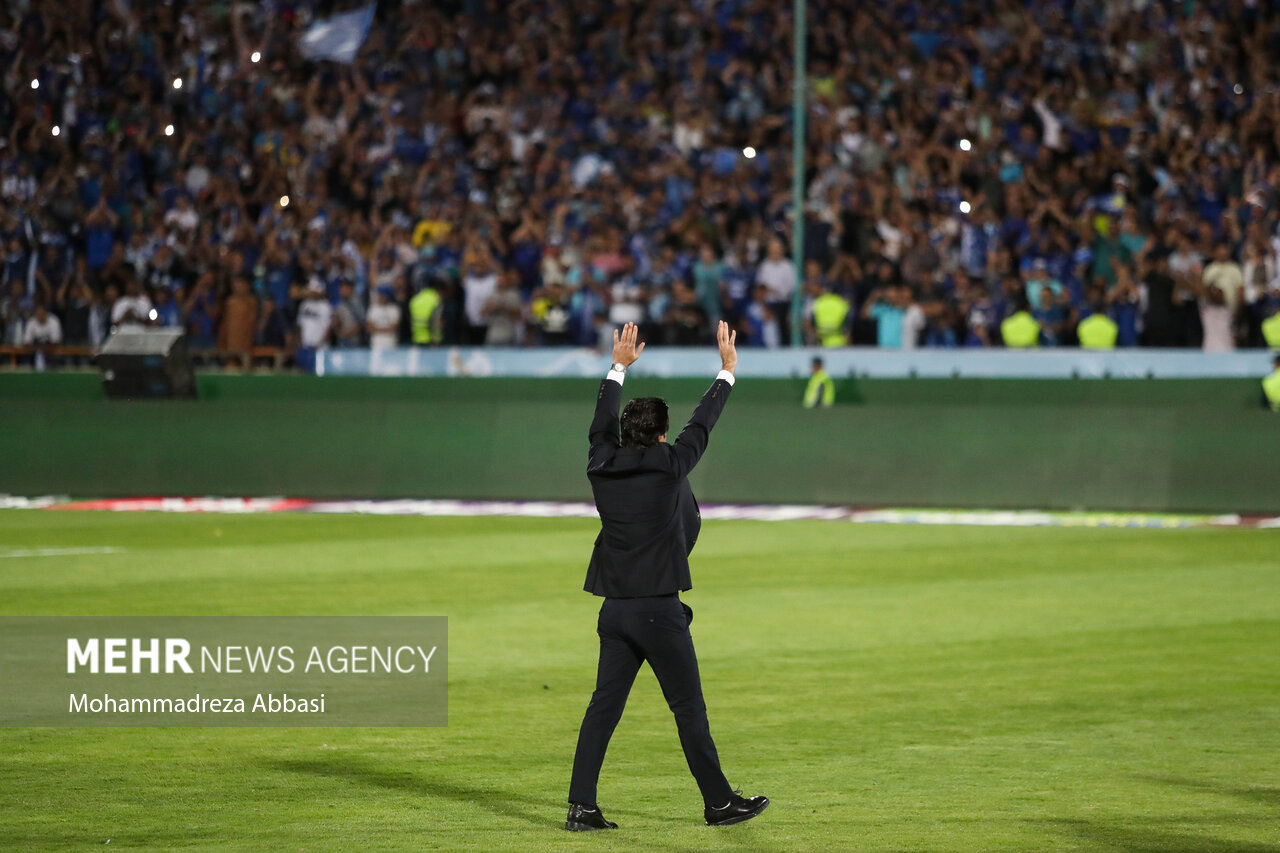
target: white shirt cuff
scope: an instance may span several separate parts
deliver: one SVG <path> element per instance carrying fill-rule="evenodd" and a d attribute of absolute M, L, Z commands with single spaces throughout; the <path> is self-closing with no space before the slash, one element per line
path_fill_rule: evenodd
<path fill-rule="evenodd" d="M 625 373 L 617 371 L 611 369 L 608 373 L 606 377 L 607 380 L 612 380 L 616 382 L 620 385 L 624 385 Z"/>
<path fill-rule="evenodd" d="M 722 370 L 716 375 L 716 380 L 725 380 L 733 387 L 735 380 L 734 374 L 726 370 Z"/>

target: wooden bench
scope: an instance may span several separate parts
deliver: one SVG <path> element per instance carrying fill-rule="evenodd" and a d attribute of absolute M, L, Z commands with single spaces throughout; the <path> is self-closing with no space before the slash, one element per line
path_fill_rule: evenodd
<path fill-rule="evenodd" d="M 212 365 L 223 364 L 230 366 L 240 361 L 241 352 L 212 348 L 208 349 L 191 349 L 191 356 L 194 362 L 204 365 Z M 272 368 L 277 370 L 282 368 L 289 354 L 288 350 L 281 348 L 269 346 L 254 346 L 248 352 L 250 365 L 236 365 L 245 367 L 265 361 L 269 361 Z"/>
<path fill-rule="evenodd" d="M 289 352 L 282 348 L 267 346 L 254 346 L 249 353 L 252 362 L 269 361 L 274 369 L 281 369 Z M 91 358 L 98 353 L 94 348 L 85 346 L 59 346 L 48 349 L 48 355 L 52 357 L 76 357 Z M 8 357 L 10 367 L 17 367 L 20 358 L 27 356 L 34 356 L 37 351 L 37 347 L 15 346 L 0 346 L 0 361 Z M 207 364 L 226 358 L 234 358 L 233 353 L 214 349 L 192 350 L 191 354 L 194 361 Z"/>
<path fill-rule="evenodd" d="M 58 346 L 48 349 L 48 355 L 56 357 L 84 357 L 88 358 L 96 355 L 96 351 L 93 347 L 81 346 Z M 10 367 L 16 367 L 19 359 L 24 356 L 34 356 L 37 351 L 37 347 L 17 346 L 0 346 L 0 360 L 8 356 Z"/>

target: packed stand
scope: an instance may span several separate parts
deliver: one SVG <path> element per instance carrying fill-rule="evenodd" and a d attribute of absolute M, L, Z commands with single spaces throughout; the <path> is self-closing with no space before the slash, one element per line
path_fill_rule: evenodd
<path fill-rule="evenodd" d="M 1280 236 L 1280 15 L 1269 2 L 909 2 L 809 4 L 803 272 L 798 282 L 791 259 L 792 5 L 767 1 L 382 2 L 354 65 L 302 60 L 297 36 L 336 4 L 282 0 L 225 4 L 19 0 L 0 9 L 0 157 L 3 345 L 98 347 L 113 327 L 182 326 L 193 348 L 241 365 L 263 350 L 311 359 L 319 347 L 426 345 L 593 346 L 616 325 L 635 321 L 651 344 L 701 344 L 721 317 L 752 347 L 789 344 L 793 293 L 801 288 L 806 343 L 898 347 L 1078 346 L 1280 347 Z"/>

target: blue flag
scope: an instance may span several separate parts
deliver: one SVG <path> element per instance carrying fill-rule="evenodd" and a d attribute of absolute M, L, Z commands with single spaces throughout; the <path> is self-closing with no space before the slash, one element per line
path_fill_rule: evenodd
<path fill-rule="evenodd" d="M 376 7 L 376 1 L 362 8 L 315 21 L 299 39 L 299 50 L 306 59 L 315 60 L 326 59 L 348 64 L 353 62 L 358 51 L 368 35 Z"/>

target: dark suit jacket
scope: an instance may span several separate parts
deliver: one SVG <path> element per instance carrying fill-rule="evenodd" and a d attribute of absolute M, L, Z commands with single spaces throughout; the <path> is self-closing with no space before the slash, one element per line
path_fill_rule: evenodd
<path fill-rule="evenodd" d="M 700 512 L 686 477 L 705 452 L 711 431 L 723 409 L 733 385 L 718 378 L 702 398 L 689 421 L 672 444 L 663 443 L 641 450 L 621 447 L 619 433 L 620 383 L 607 379 L 602 382 L 590 434 L 588 475 L 603 526 L 593 550 L 584 588 L 595 595 L 616 598 L 664 595 L 691 588 L 688 558 L 700 530 Z"/>

